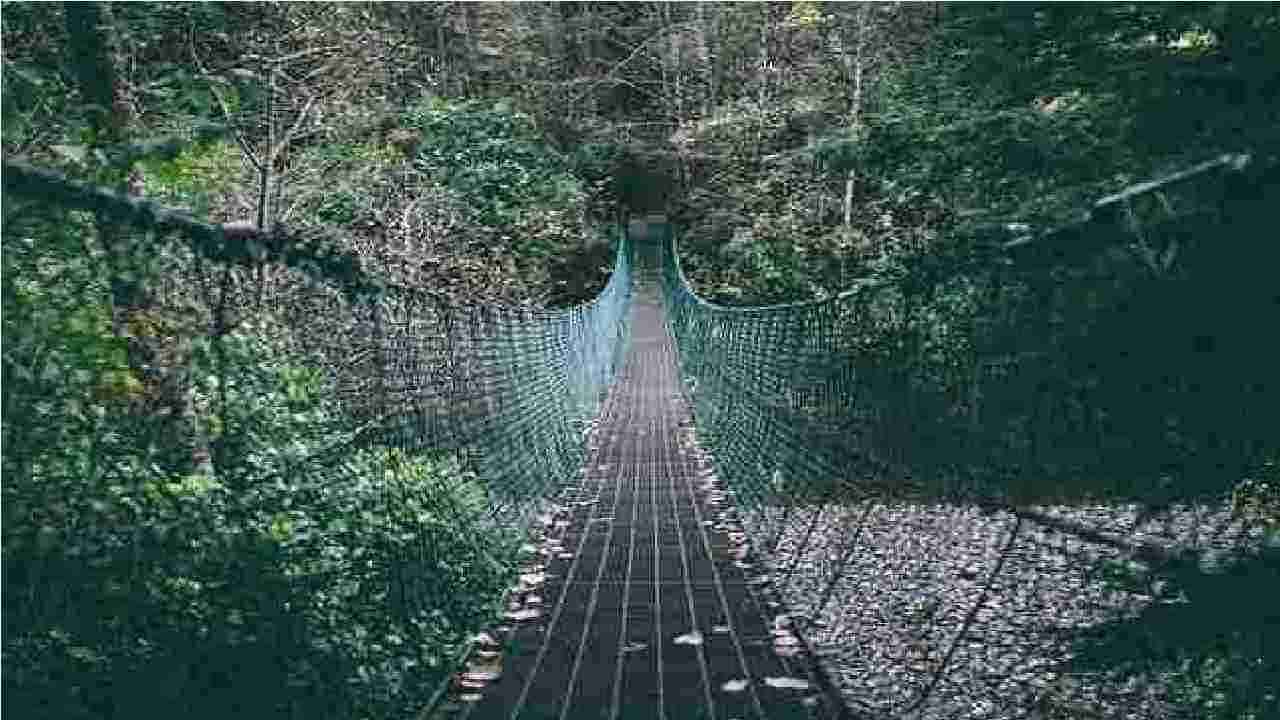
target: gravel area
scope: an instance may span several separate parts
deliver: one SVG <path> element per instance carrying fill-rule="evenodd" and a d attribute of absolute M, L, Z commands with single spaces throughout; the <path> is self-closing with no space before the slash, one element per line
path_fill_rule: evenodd
<path fill-rule="evenodd" d="M 875 504 L 797 508 L 784 514 L 780 507 L 741 513 L 750 537 L 763 539 L 755 546 L 788 610 L 808 628 L 807 637 L 851 707 L 872 717 L 936 719 L 1057 718 L 1177 718 L 1189 715 L 1169 701 L 1165 677 L 1123 680 L 1117 676 L 1067 674 L 1073 636 L 1107 621 L 1132 616 L 1152 603 L 1180 601 L 1158 583 L 1130 592 L 1105 579 L 1109 561 L 1143 567 L 1122 550 L 1003 512 L 984 512 L 974 507 Z M 1261 533 L 1232 518 L 1228 507 L 1177 507 L 1145 520 L 1135 506 L 1034 508 L 1076 525 L 1171 551 L 1194 550 L 1202 553 L 1202 566 L 1223 563 L 1241 549 L 1261 542 Z"/>

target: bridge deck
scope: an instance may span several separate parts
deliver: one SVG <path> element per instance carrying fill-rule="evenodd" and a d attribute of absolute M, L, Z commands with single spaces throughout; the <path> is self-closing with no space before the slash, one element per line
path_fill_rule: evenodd
<path fill-rule="evenodd" d="M 632 345 L 593 434 L 579 488 L 548 521 L 548 533 L 512 602 L 511 622 L 491 644 L 480 642 L 443 707 L 447 715 L 488 719 L 642 719 L 827 718 L 840 714 L 780 613 L 752 584 L 741 559 L 745 550 L 732 505 L 710 473 L 708 461 L 692 440 L 690 414 L 682 396 L 672 343 L 666 331 L 659 302 L 642 288 L 632 308 Z"/>

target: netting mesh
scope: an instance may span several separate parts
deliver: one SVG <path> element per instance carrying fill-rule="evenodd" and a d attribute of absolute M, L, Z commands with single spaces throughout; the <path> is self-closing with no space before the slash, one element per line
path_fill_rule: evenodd
<path fill-rule="evenodd" d="M 343 716 L 390 711 L 430 694 L 451 664 L 437 653 L 490 619 L 514 574 L 517 551 L 532 518 L 578 474 L 586 433 L 628 343 L 632 264 L 626 238 L 618 238 L 613 275 L 593 302 L 564 309 L 450 305 L 422 291 L 376 283 L 377 257 L 355 258 L 325 241 L 237 235 L 147 203 L 19 166 L 5 165 L 5 251 L 7 316 L 5 382 L 5 502 L 31 509 L 34 521 L 5 524 L 6 664 L 45 653 L 49 631 L 111 657 L 127 678 L 182 677 L 155 691 L 120 684 L 106 692 L 122 708 L 142 697 L 172 708 L 188 707 L 199 716 L 240 706 L 260 681 L 268 698 L 288 684 L 295 706 L 259 711 Z M 85 334 L 31 339 L 40 312 Z M 237 637 L 181 637 L 201 627 L 236 627 Z M 49 692 L 75 707 L 75 693 L 55 681 Z M 190 608 L 159 607 L 169 597 L 190 597 Z M 44 351 L 44 375 L 13 374 L 37 364 Z M 19 692 L 39 692 L 36 680 L 14 682 Z M 170 507 L 185 518 L 149 517 Z M 69 498 L 88 513 L 61 511 Z M 133 520 L 110 520 L 128 506 Z M 112 605 L 99 606 L 107 582 Z M 104 536 L 84 537 L 86 523 Z"/>
<path fill-rule="evenodd" d="M 1257 334 L 1278 320 L 1271 272 L 1279 256 L 1264 227 L 1275 181 L 1234 173 L 1226 159 L 1097 203 L 1091 219 L 1032 243 L 957 243 L 825 301 L 734 309 L 705 302 L 688 286 L 668 230 L 663 272 L 669 321 L 702 442 L 740 506 L 756 554 L 764 560 L 762 576 L 801 617 L 851 706 L 875 717 L 1199 717 L 1211 712 L 1266 713 L 1276 710 L 1277 664 L 1265 649 L 1269 611 L 1243 610 L 1239 626 L 1217 615 L 1232 583 L 1222 573 L 1253 574 L 1262 594 L 1277 588 L 1274 560 L 1259 560 L 1265 522 L 1233 511 L 1227 496 L 1239 480 L 1256 475 L 1277 453 L 1277 344 Z M 1195 640 L 1178 624 L 1206 624 Z"/>

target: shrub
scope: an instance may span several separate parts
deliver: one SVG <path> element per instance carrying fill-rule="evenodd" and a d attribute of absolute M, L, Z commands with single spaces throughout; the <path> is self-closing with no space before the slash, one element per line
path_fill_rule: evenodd
<path fill-rule="evenodd" d="M 78 718 L 179 713 L 194 717 L 257 716 L 380 717 L 403 714 L 435 684 L 463 635 L 489 618 L 508 581 L 515 540 L 487 521 L 488 499 L 482 485 L 447 456 L 409 453 L 365 442 L 354 443 L 330 378 L 288 347 L 286 330 L 263 313 L 215 341 L 170 320 L 159 305 L 112 309 L 112 288 L 91 256 L 76 250 L 73 238 L 85 227 L 71 215 L 22 231 L 9 224 L 4 249 L 4 455 L 3 520 L 5 709 L 29 717 Z M 167 403 L 174 397 L 187 398 L 187 413 L 178 416 Z"/>

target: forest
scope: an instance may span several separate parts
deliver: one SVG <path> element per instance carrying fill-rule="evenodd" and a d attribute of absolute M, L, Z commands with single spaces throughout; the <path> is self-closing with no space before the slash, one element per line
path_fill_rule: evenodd
<path fill-rule="evenodd" d="M 991 248 L 1034 244 L 1103 218 L 1097 200 L 1192 169 L 1199 176 L 1240 169 L 1272 201 L 1280 152 L 1280 6 L 1264 3 L 524 2 L 3 3 L 3 711 L 26 718 L 402 717 L 424 706 L 469 639 L 501 614 L 524 538 L 518 523 L 494 522 L 495 488 L 457 447 L 361 442 L 377 415 L 371 360 L 346 352 L 364 341 L 325 324 L 358 282 L 410 291 L 421 307 L 500 305 L 518 317 L 547 317 L 606 293 L 628 218 L 664 214 L 678 231 L 681 268 L 702 298 L 731 307 L 829 299 L 867 281 L 905 287 L 888 331 L 866 339 L 867 355 L 905 367 L 951 410 L 969 404 L 980 332 L 1026 299 L 993 287 Z M 1225 496 L 1280 548 L 1280 450 L 1273 359 L 1277 318 L 1274 235 L 1146 246 L 1136 271 L 1160 275 L 1187 257 L 1229 275 L 1214 298 L 1170 291 L 1138 316 L 1150 330 L 1197 336 L 1183 370 L 1225 378 L 1199 409 L 1147 429 L 1165 446 L 1199 459 L 1165 463 L 1162 478 L 1196 497 Z M 1273 553 L 1245 589 L 1249 627 L 1227 630 L 1270 641 L 1270 657 L 1244 658 L 1207 634 L 1177 646 L 1159 672 L 1173 675 L 1191 717 L 1264 720 L 1279 705 L 1276 618 L 1263 606 L 1280 569 Z M 1115 227 L 1191 228 L 1202 206 L 1240 198 L 1215 190 L 1145 194 Z M 261 243 L 282 260 L 278 267 L 192 252 L 166 239 L 176 232 Z M 1096 380 L 1091 357 L 1060 367 L 1065 395 L 1105 389 L 1145 403 L 1126 377 Z M 916 466 L 917 471 L 998 463 L 1007 428 L 991 427 L 981 451 Z M 1107 302 L 1119 281 L 1108 275 L 1089 288 L 1088 302 Z M 332 448 L 355 448 L 324 472 L 307 470 Z M 949 434 L 978 415 L 936 411 Z M 398 558 L 430 559 L 406 579 Z M 1201 398 L 1183 383 L 1166 397 Z M 1238 222 L 1241 235 L 1269 226 Z"/>

